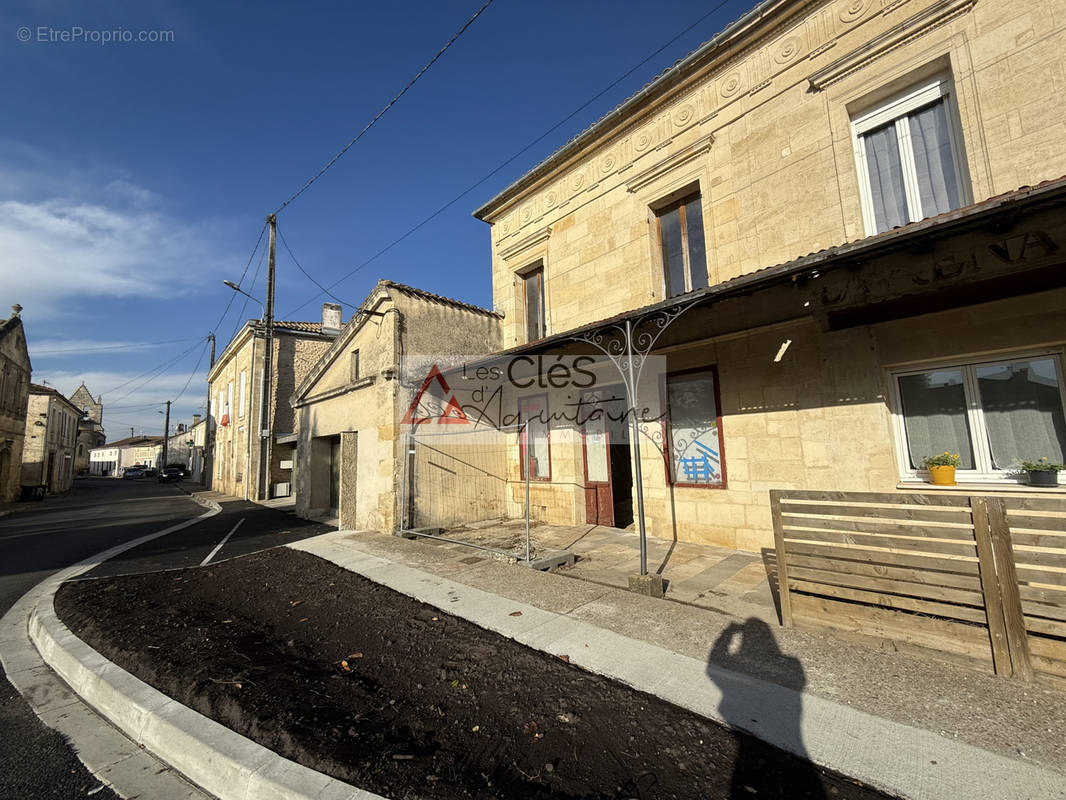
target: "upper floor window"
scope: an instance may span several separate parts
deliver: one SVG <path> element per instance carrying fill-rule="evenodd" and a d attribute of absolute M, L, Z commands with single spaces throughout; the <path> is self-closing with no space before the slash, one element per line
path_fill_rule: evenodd
<path fill-rule="evenodd" d="M 666 297 L 678 295 L 708 286 L 705 245 L 702 217 L 701 197 L 698 193 L 687 196 L 656 211 L 656 217 L 664 276 Z"/>
<path fill-rule="evenodd" d="M 954 209 L 969 202 L 966 186 L 961 138 L 956 128 L 954 110 L 951 106 L 950 83 L 945 79 L 939 78 L 899 95 L 852 119 L 852 125 L 866 233 L 870 235 Z"/>
<path fill-rule="evenodd" d="M 532 342 L 546 337 L 546 322 L 543 275 L 543 265 L 539 264 L 521 275 L 523 281 L 525 310 L 527 333 L 527 341 Z"/>
<path fill-rule="evenodd" d="M 238 416 L 242 418 L 244 417 L 246 410 L 246 395 L 247 371 L 241 371 L 239 378 L 239 389 L 238 412 Z"/>
<path fill-rule="evenodd" d="M 914 477 L 927 456 L 948 452 L 960 454 L 959 475 L 961 480 L 1001 480 L 1017 470 L 1020 461 L 1037 461 L 1046 456 L 1052 463 L 1063 463 L 1066 453 L 1066 411 L 1061 362 L 1054 354 L 1005 360 L 948 365 L 897 374 L 893 377 L 898 398 L 896 418 L 904 477 Z"/>
<path fill-rule="evenodd" d="M 354 382 L 360 379 L 360 352 L 358 349 L 352 351 L 350 355 L 350 381 Z"/>

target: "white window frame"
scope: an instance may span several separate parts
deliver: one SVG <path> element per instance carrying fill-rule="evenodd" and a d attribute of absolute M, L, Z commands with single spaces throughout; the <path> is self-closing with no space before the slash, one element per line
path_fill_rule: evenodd
<path fill-rule="evenodd" d="M 238 418 L 244 418 L 246 411 L 246 405 L 247 397 L 246 393 L 247 375 L 247 371 L 245 370 L 240 372 L 239 381 Z"/>
<path fill-rule="evenodd" d="M 922 211 L 909 124 L 908 115 L 939 100 L 944 99 L 954 168 L 959 194 L 960 207 L 972 202 L 968 173 L 964 166 L 963 138 L 958 126 L 956 109 L 952 92 L 952 82 L 948 76 L 941 75 L 895 95 L 864 112 L 853 117 L 851 121 L 851 131 L 865 230 L 867 235 L 878 234 L 863 135 L 894 121 L 904 181 L 909 223 L 929 216 Z"/>
<path fill-rule="evenodd" d="M 1063 411 L 1066 415 L 1066 376 L 1063 369 L 1066 362 L 1063 349 L 1045 349 L 1032 351 L 1022 351 L 1008 355 L 998 354 L 935 362 L 889 372 L 890 390 L 893 405 L 892 414 L 900 476 L 903 482 L 925 482 L 926 468 L 911 468 L 899 382 L 900 377 L 921 374 L 933 371 L 954 369 L 962 371 L 968 422 L 976 470 L 958 469 L 955 474 L 958 483 L 984 483 L 1015 484 L 1019 481 L 1011 469 L 993 470 L 987 432 L 977 390 L 976 368 L 1006 364 L 1026 360 L 1052 358 L 1055 362 Z"/>

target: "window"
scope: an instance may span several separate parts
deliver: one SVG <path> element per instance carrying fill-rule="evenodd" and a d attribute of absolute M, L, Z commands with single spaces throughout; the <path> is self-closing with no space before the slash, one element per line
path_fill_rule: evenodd
<path fill-rule="evenodd" d="M 956 129 L 948 79 L 940 78 L 899 95 L 852 120 L 855 151 L 866 232 L 870 235 L 957 208 L 969 201 L 963 170 L 961 137 Z"/>
<path fill-rule="evenodd" d="M 224 415 L 228 418 L 232 412 L 234 389 L 233 381 L 229 381 L 227 384 Z"/>
<path fill-rule="evenodd" d="M 1022 460 L 1034 461 L 1046 456 L 1052 462 L 1063 463 L 1066 452 L 1066 420 L 1061 359 L 1053 354 L 1000 361 L 965 364 L 894 374 L 894 383 L 898 398 L 896 420 L 905 477 L 915 477 L 925 457 L 947 451 L 960 454 L 960 480 L 1007 480 Z"/>
<path fill-rule="evenodd" d="M 245 416 L 246 410 L 246 393 L 247 371 L 241 371 L 239 379 L 239 389 L 238 412 L 238 416 L 242 418 Z"/>
<path fill-rule="evenodd" d="M 354 382 L 360 379 L 360 350 L 355 350 L 351 352 L 350 361 L 350 381 Z"/>
<path fill-rule="evenodd" d="M 523 281 L 525 314 L 527 331 L 527 341 L 531 342 L 543 339 L 546 334 L 545 310 L 543 276 L 543 265 L 539 264 L 521 275 Z"/>
<path fill-rule="evenodd" d="M 547 394 L 519 399 L 519 420 L 527 425 L 520 439 L 521 476 L 524 480 L 527 476 L 533 480 L 550 480 L 550 439 L 549 435 Z"/>
<path fill-rule="evenodd" d="M 697 192 L 656 211 L 658 232 L 665 283 L 666 296 L 671 297 L 708 286 L 704 233 L 702 218 L 701 197 Z"/>
<path fill-rule="evenodd" d="M 669 476 L 673 485 L 724 488 L 726 484 L 725 467 L 716 371 L 712 368 L 671 374 L 666 377 L 667 420 L 668 433 L 667 442 Z"/>

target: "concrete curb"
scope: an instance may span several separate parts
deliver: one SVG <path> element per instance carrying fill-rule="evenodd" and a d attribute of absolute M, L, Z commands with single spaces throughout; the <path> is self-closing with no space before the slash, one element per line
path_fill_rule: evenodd
<path fill-rule="evenodd" d="M 126 550 L 199 522 L 222 511 L 219 504 L 189 495 L 209 510 L 196 518 L 107 550 L 48 578 L 26 595 L 2 620 L 2 635 L 17 627 L 29 640 L 13 659 L 4 658 L 4 665 L 13 684 L 25 695 L 44 722 L 70 736 L 79 755 L 93 774 L 123 796 L 149 796 L 156 800 L 205 797 L 203 793 L 176 778 L 162 787 L 157 783 L 159 762 L 153 760 L 156 770 L 137 769 L 132 777 L 113 768 L 144 754 L 142 747 L 195 785 L 224 800 L 372 800 L 378 796 L 343 783 L 284 758 L 167 697 L 110 662 L 71 633 L 55 615 L 53 597 L 61 584 Z M 84 754 L 93 744 L 78 740 L 85 737 L 84 713 L 79 731 L 57 724 L 52 703 L 40 712 L 34 701 L 35 685 L 46 662 L 95 711 L 123 732 L 126 752 L 108 754 L 106 766 Z M 68 692 L 69 704 L 82 705 Z M 41 655 L 31 653 L 34 644 Z M 7 620 L 17 610 L 16 619 Z"/>
<path fill-rule="evenodd" d="M 888 793 L 913 800 L 971 800 L 975 797 L 1006 797 L 1041 800 L 1066 797 L 1062 775 L 938 735 L 930 731 L 893 722 L 823 698 L 713 666 L 699 660 L 608 631 L 572 617 L 514 601 L 363 552 L 352 531 L 338 531 L 286 545 L 292 549 L 311 553 L 367 578 L 537 650 L 554 655 L 567 655 L 570 663 L 621 682 L 729 727 L 739 728 L 771 744 Z M 731 717 L 727 720 L 719 709 L 726 697 Z"/>

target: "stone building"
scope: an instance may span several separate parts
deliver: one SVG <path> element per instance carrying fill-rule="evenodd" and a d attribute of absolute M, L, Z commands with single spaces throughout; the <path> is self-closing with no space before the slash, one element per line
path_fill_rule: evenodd
<path fill-rule="evenodd" d="M 298 419 L 295 460 L 296 512 L 306 518 L 337 517 L 341 528 L 392 530 L 396 525 L 403 459 L 400 434 L 411 393 L 424 378 L 408 366 L 423 357 L 487 354 L 500 347 L 500 316 L 495 312 L 391 281 L 380 280 L 325 353 L 299 385 L 291 401 Z"/>
<path fill-rule="evenodd" d="M 103 446 L 106 440 L 106 436 L 102 422 L 103 411 L 102 396 L 94 399 L 83 382 L 71 396 L 69 400 L 82 410 L 82 416 L 79 421 L 78 430 L 78 435 L 74 466 L 76 475 L 88 473 L 89 469 L 89 454 L 92 449 Z"/>
<path fill-rule="evenodd" d="M 211 488 L 222 493 L 255 499 L 287 495 L 290 491 L 296 435 L 296 420 L 290 401 L 293 391 L 331 344 L 335 333 L 325 332 L 320 322 L 275 321 L 271 378 L 268 396 L 266 429 L 262 429 L 262 388 L 265 357 L 264 327 L 260 321 L 249 320 L 227 346 L 209 372 L 210 415 L 213 422 L 213 446 Z M 262 481 L 262 431 L 269 442 L 269 457 L 266 482 Z"/>
<path fill-rule="evenodd" d="M 0 504 L 16 501 L 21 493 L 21 468 L 23 456 L 31 367 L 23 324 L 19 315 L 22 307 L 15 305 L 11 316 L 0 324 Z"/>
<path fill-rule="evenodd" d="M 74 457 L 77 440 L 78 424 L 82 410 L 52 387 L 30 383 L 26 418 L 21 481 L 24 487 L 45 487 L 46 494 L 57 494 L 70 490 L 74 475 Z"/>
<path fill-rule="evenodd" d="M 1046 457 L 1062 463 L 1066 449 L 1066 279 L 1066 106 L 1061 100 L 1066 62 L 1066 15 L 1050 0 L 765 0 L 477 210 L 491 230 L 494 308 L 503 315 L 503 343 L 512 356 L 593 352 L 611 342 L 619 353 L 662 357 L 664 374 L 629 403 L 661 402 L 663 419 L 639 426 L 639 453 L 625 431 L 590 430 L 584 425 L 555 425 L 536 431 L 530 448 L 543 453 L 531 504 L 545 521 L 572 524 L 636 516 L 636 460 L 641 465 L 646 524 L 651 535 L 752 550 L 773 546 L 769 489 L 905 492 L 924 487 L 923 457 L 947 450 L 961 454 L 960 483 L 966 491 L 1021 491 L 1014 463 Z M 590 475 L 590 464 L 614 466 Z"/>

